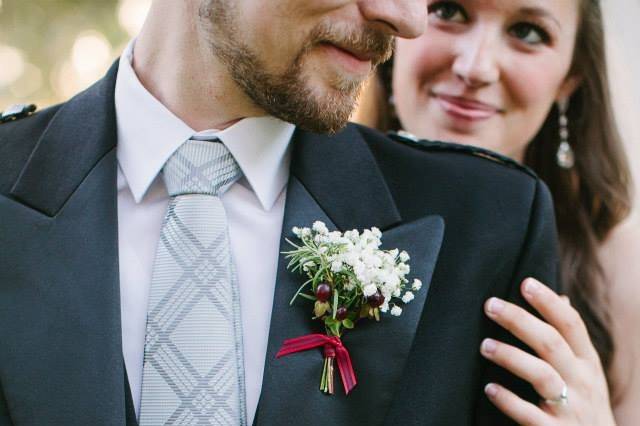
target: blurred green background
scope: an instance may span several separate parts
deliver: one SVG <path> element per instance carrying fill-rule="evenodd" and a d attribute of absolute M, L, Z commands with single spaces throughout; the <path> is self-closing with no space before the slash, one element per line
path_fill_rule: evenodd
<path fill-rule="evenodd" d="M 12 103 L 26 102 L 35 103 L 40 107 L 62 101 L 98 80 L 122 51 L 128 40 L 138 32 L 152 0 L 0 0 L 0 110 Z"/>

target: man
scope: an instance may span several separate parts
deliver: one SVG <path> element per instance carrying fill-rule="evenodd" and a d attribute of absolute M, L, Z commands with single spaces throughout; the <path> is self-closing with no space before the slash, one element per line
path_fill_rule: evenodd
<path fill-rule="evenodd" d="M 301 424 L 417 424 L 436 425 L 499 424 L 506 421 L 485 399 L 481 388 L 493 380 L 532 398 L 531 390 L 482 361 L 477 350 L 483 336 L 499 333 L 482 314 L 482 304 L 490 294 L 524 303 L 517 295 L 520 281 L 531 274 L 549 283 L 555 281 L 555 237 L 550 198 L 538 179 L 488 154 L 478 156 L 444 145 L 409 146 L 347 122 L 362 83 L 376 65 L 389 57 L 394 37 L 417 37 L 427 19 L 424 0 L 155 0 L 141 34 L 100 82 L 67 102 L 0 127 L 0 425 Z M 317 389 L 322 352 L 313 350 L 276 360 L 275 355 L 284 340 L 317 331 L 306 303 L 288 304 L 302 279 L 287 270 L 283 254 L 293 226 L 308 226 L 318 219 L 339 230 L 380 227 L 384 244 L 410 252 L 412 275 L 426 284 L 400 318 L 384 317 L 380 323 L 360 326 L 344 337 L 359 381 L 351 395 L 323 396 Z"/>

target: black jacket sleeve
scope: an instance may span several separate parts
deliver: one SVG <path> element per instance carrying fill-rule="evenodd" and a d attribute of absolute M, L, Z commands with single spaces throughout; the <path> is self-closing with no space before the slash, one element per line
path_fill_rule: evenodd
<path fill-rule="evenodd" d="M 534 312 L 533 308 L 525 301 L 520 292 L 520 287 L 523 280 L 528 277 L 534 277 L 556 291 L 560 289 L 559 276 L 559 266 L 558 243 L 553 204 L 549 191 L 545 184 L 538 180 L 531 209 L 528 230 L 510 283 L 505 292 L 498 290 L 492 294 L 506 299 L 524 307 L 529 311 Z M 491 382 L 501 384 L 521 397 L 538 405 L 540 398 L 531 385 L 494 364 L 489 362 L 479 384 L 479 397 L 477 405 L 476 420 L 477 425 L 487 425 L 495 426 L 516 424 L 498 410 L 486 397 L 483 390 L 485 385 Z M 529 352 L 533 351 L 502 328 L 494 324 L 488 336 L 524 349 Z"/>
<path fill-rule="evenodd" d="M 0 387 L 0 426 L 12 426 L 12 422 L 11 422 L 7 405 L 4 395 L 3 390 L 1 384 Z"/>

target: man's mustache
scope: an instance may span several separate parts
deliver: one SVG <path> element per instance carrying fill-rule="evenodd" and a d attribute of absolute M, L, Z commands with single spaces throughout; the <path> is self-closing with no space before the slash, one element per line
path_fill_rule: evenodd
<path fill-rule="evenodd" d="M 370 60 L 374 67 L 386 61 L 392 56 L 394 44 L 394 37 L 385 33 L 369 27 L 357 28 L 347 28 L 340 26 L 325 24 L 317 27 L 312 31 L 310 39 L 311 41 L 310 45 L 314 46 L 319 44 L 328 43 L 336 46 L 353 54 L 358 58 Z"/>

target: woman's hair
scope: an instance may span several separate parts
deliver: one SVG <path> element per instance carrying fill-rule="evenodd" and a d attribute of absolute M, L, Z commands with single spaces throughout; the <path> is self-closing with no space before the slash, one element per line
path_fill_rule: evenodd
<path fill-rule="evenodd" d="M 535 171 L 548 186 L 554 198 L 560 244 L 562 280 L 566 292 L 584 320 L 606 372 L 610 367 L 614 350 L 607 292 L 602 268 L 598 258 L 598 248 L 613 228 L 627 217 L 631 208 L 631 178 L 619 134 L 616 127 L 608 84 L 601 10 L 598 0 L 581 0 L 581 20 L 577 35 L 572 66 L 570 74 L 581 78 L 581 84 L 571 97 L 568 111 L 570 142 L 575 154 L 575 166 L 570 170 L 561 169 L 556 162 L 556 154 L 559 144 L 559 120 L 557 106 L 552 109 L 538 133 L 527 147 L 524 163 Z M 378 103 L 376 126 L 384 131 L 401 129 L 401 125 L 395 115 L 392 102 L 384 101 Z M 390 99 L 393 63 L 390 61 L 380 67 L 374 89 L 385 100 Z"/>

